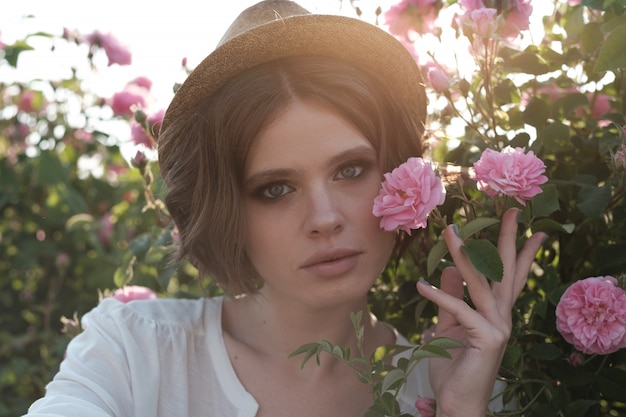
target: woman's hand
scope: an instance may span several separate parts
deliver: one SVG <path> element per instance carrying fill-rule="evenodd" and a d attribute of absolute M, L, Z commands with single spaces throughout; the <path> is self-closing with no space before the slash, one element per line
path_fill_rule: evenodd
<path fill-rule="evenodd" d="M 518 208 L 508 209 L 503 217 L 498 243 L 498 250 L 504 266 L 502 282 L 491 282 L 475 269 L 468 257 L 460 250 L 463 243 L 452 225 L 445 230 L 444 237 L 456 267 L 447 268 L 443 271 L 440 290 L 421 280 L 416 287 L 421 294 L 439 306 L 439 314 L 434 336 L 452 338 L 465 344 L 466 348 L 450 350 L 453 359 L 438 359 L 430 361 L 430 380 L 437 400 L 437 416 L 456 417 L 485 416 L 490 398 L 512 327 L 511 310 L 518 296 L 525 285 L 530 267 L 546 234 L 538 233 L 528 239 L 519 253 L 516 249 L 517 221 Z M 474 307 L 470 307 L 463 299 L 465 282 Z"/>

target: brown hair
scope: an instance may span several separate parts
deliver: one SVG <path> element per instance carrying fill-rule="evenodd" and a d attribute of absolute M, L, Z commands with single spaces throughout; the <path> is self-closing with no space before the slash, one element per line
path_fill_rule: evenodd
<path fill-rule="evenodd" d="M 332 58 L 311 56 L 285 58 L 259 65 L 235 77 L 218 92 L 194 108 L 191 113 L 172 121 L 167 130 L 160 135 L 158 145 L 159 165 L 168 190 L 165 202 L 180 232 L 180 243 L 177 259 L 186 258 L 197 267 L 201 276 L 208 276 L 217 281 L 226 292 L 233 295 L 254 292 L 262 283 L 245 252 L 245 228 L 241 213 L 241 189 L 247 153 L 253 140 L 294 99 L 312 100 L 335 110 L 360 130 L 376 149 L 382 172 L 388 172 L 411 156 L 419 156 L 422 152 L 421 135 L 423 131 L 423 120 L 419 120 L 391 96 L 385 88 L 385 83 L 376 76 Z"/>

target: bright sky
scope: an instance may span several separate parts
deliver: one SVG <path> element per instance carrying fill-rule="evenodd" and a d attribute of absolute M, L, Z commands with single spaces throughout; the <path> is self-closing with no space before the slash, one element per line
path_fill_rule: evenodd
<path fill-rule="evenodd" d="M 3 5 L 0 15 L 0 40 L 9 43 L 27 34 L 39 31 L 60 34 L 64 28 L 75 29 L 85 34 L 96 30 L 113 33 L 120 41 L 128 46 L 133 56 L 133 66 L 107 68 L 97 75 L 98 88 L 94 90 L 103 97 L 108 97 L 123 87 L 125 83 L 138 76 L 145 76 L 153 81 L 153 92 L 158 99 L 158 107 L 166 107 L 171 99 L 173 84 L 184 80 L 185 75 L 181 68 L 181 60 L 186 57 L 191 69 L 212 51 L 229 25 L 243 9 L 253 4 L 258 0 L 214 0 L 208 1 L 194 0 L 14 0 Z M 20 76 L 32 79 L 38 76 L 48 78 L 52 73 L 67 71 L 71 58 L 56 54 L 23 56 Z M 300 4 L 314 12 L 340 14 L 357 17 L 349 0 L 299 0 Z M 363 19 L 372 23 L 375 19 L 374 9 L 379 5 L 385 10 L 400 0 L 356 0 L 357 4 L 363 9 Z M 552 2 L 534 2 L 536 27 L 540 26 L 541 15 L 549 11 L 540 9 Z M 2 81 L 3 74 L 0 70 L 0 81 Z"/>
<path fill-rule="evenodd" d="M 21 36 L 39 31 L 61 34 L 64 27 L 86 34 L 96 30 L 112 33 L 131 50 L 133 57 L 132 67 L 108 67 L 99 77 L 109 91 L 102 91 L 103 96 L 110 96 L 128 81 L 140 75 L 146 76 L 153 81 L 153 93 L 166 105 L 170 101 L 172 85 L 185 79 L 180 63 L 185 56 L 188 60 L 188 65 L 192 68 L 213 50 L 227 28 L 240 12 L 258 0 L 203 1 L 197 0 L 13 0 L 3 5 L 0 15 L 0 40 L 10 43 Z M 300 4 L 312 11 L 350 15 L 356 17 L 349 0 L 300 0 Z M 45 72 L 44 76 L 56 71 L 67 71 L 68 58 L 57 61 L 51 56 L 32 58 L 39 60 L 22 66 Z M 367 2 L 373 5 L 383 4 L 389 0 Z M 27 64 L 28 58 L 24 54 L 23 64 Z"/>

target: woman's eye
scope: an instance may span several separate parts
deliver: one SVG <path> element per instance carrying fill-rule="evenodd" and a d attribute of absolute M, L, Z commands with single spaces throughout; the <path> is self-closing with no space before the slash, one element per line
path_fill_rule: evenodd
<path fill-rule="evenodd" d="M 261 191 L 261 195 L 265 198 L 270 199 L 274 199 L 279 198 L 285 195 L 293 190 L 293 188 L 286 185 L 287 184 L 281 184 L 277 183 L 275 184 L 271 184 L 263 189 Z"/>
<path fill-rule="evenodd" d="M 350 179 L 358 177 L 362 173 L 364 169 L 362 166 L 356 165 L 351 165 L 343 168 L 339 170 L 337 177 L 340 179 Z"/>

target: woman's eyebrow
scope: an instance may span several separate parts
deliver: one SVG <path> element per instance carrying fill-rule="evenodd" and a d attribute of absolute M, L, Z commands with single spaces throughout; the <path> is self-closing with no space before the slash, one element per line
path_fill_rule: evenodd
<path fill-rule="evenodd" d="M 336 165 L 348 160 L 368 158 L 367 159 L 373 158 L 376 159 L 377 155 L 376 151 L 372 146 L 361 145 L 356 147 L 349 149 L 338 154 L 331 158 L 329 162 L 329 166 Z"/>
<path fill-rule="evenodd" d="M 271 169 L 271 168 L 253 174 L 244 180 L 244 185 L 247 186 L 264 183 L 271 182 L 274 180 L 283 179 L 298 174 L 298 170 L 290 168 L 281 168 Z M 376 150 L 370 146 L 362 145 L 356 147 L 343 151 L 332 157 L 328 162 L 328 166 L 334 166 L 350 160 L 359 159 L 376 159 Z"/>
<path fill-rule="evenodd" d="M 252 184 L 257 184 L 271 182 L 274 180 L 289 177 L 296 174 L 297 172 L 296 170 L 287 168 L 279 168 L 275 169 L 269 169 L 258 172 L 245 179 L 244 184 L 245 186 L 249 186 Z"/>

